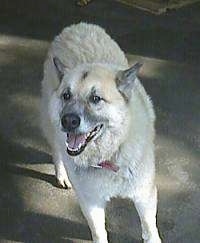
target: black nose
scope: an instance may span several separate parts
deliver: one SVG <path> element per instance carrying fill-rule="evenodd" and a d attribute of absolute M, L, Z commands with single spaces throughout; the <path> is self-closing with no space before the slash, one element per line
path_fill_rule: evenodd
<path fill-rule="evenodd" d="M 77 115 L 73 113 L 71 113 L 63 115 L 61 119 L 61 123 L 64 129 L 66 129 L 68 131 L 72 131 L 78 127 L 79 127 L 80 123 L 80 117 Z"/>

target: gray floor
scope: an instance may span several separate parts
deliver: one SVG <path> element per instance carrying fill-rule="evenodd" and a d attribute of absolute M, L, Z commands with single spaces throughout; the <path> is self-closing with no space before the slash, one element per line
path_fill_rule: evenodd
<path fill-rule="evenodd" d="M 73 1 L 62 0 L 58 1 L 49 0 L 45 1 L 0 1 L 0 120 L 0 242 L 39 242 L 43 243 L 68 242 L 89 242 L 91 239 L 88 227 L 77 203 L 73 190 L 68 191 L 57 188 L 53 174 L 53 167 L 49 150 L 38 128 L 38 111 L 40 91 L 40 81 L 42 77 L 42 65 L 50 40 L 65 26 L 81 20 L 101 24 L 115 38 L 129 55 L 130 63 L 140 59 L 145 63 L 140 75 L 145 88 L 151 96 L 154 103 L 157 116 L 157 121 L 156 125 L 157 133 L 156 141 L 157 181 L 159 189 L 158 224 L 164 243 L 200 243 L 200 212 L 199 208 L 200 202 L 200 167 L 199 163 L 200 153 L 200 137 L 199 116 L 200 106 L 199 63 L 200 46 L 198 42 L 200 38 L 200 3 L 161 16 L 157 16 L 124 6 L 112 0 L 96 0 L 85 8 L 77 8 Z M 108 205 L 107 214 L 107 226 L 109 230 L 110 242 L 118 243 L 141 242 L 141 231 L 138 217 L 132 204 L 128 201 L 118 199 L 113 201 Z"/>

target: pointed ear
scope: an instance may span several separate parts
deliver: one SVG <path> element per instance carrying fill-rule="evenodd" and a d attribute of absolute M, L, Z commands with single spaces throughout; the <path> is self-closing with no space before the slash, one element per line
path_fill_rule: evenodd
<path fill-rule="evenodd" d="M 63 63 L 58 59 L 60 58 L 54 57 L 53 56 L 53 61 L 57 74 L 59 80 L 61 81 L 64 75 L 65 67 Z"/>
<path fill-rule="evenodd" d="M 125 99 L 128 102 L 131 97 L 132 90 L 134 85 L 134 82 L 138 73 L 140 69 L 143 64 L 139 63 L 137 63 L 128 69 L 123 71 L 119 71 L 117 74 L 116 79 L 116 84 L 119 91 Z"/>

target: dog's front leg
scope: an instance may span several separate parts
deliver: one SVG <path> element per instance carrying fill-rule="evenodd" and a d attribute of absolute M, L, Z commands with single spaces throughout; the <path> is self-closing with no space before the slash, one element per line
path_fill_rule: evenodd
<path fill-rule="evenodd" d="M 135 206 L 140 218 L 142 229 L 142 236 L 144 240 L 144 243 L 161 243 L 161 241 L 156 224 L 157 201 L 157 191 L 156 186 L 152 192 L 150 192 L 142 193 L 142 198 L 140 194 L 135 198 L 134 202 Z"/>
<path fill-rule="evenodd" d="M 90 228 L 92 234 L 92 238 L 94 243 L 108 243 L 107 237 L 107 233 L 105 227 L 105 212 L 104 205 L 101 204 L 101 205 L 94 203 L 94 204 L 83 199 L 80 199 L 80 205 L 83 213 L 88 222 L 88 224 Z"/>
<path fill-rule="evenodd" d="M 53 160 L 55 167 L 55 172 L 57 180 L 59 186 L 65 188 L 70 189 L 72 186 L 68 178 L 68 177 L 63 161 L 62 155 L 59 151 L 59 150 L 54 148 Z"/>

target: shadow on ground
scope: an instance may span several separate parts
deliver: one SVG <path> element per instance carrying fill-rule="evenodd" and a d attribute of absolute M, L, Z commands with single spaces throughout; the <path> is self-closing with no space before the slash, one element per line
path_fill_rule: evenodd
<path fill-rule="evenodd" d="M 85 225 L 74 222 L 64 219 L 60 219 L 52 216 L 20 211 L 16 216 L 15 212 L 15 219 L 11 221 L 6 222 L 9 227 L 11 233 L 1 227 L 0 232 L 1 238 L 12 241 L 23 242 L 34 242 L 49 243 L 62 242 L 71 243 L 75 241 L 72 239 L 77 239 L 90 240 L 89 228 Z M 5 226 L 5 221 L 4 224 Z"/>

